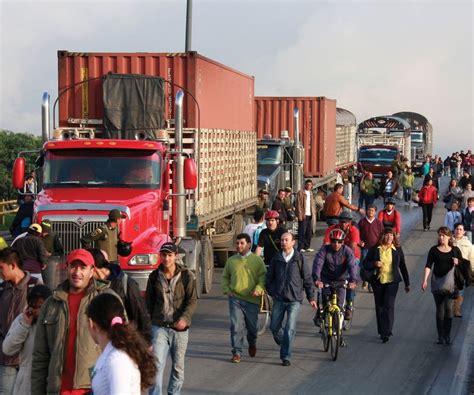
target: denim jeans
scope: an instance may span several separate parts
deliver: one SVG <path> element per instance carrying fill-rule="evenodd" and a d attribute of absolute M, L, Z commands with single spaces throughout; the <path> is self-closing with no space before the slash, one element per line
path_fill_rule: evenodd
<path fill-rule="evenodd" d="M 276 341 L 281 344 L 280 349 L 280 360 L 290 360 L 291 356 L 292 345 L 296 332 L 296 324 L 301 303 L 297 301 L 295 302 L 287 302 L 276 300 L 274 300 L 271 319 L 271 330 Z M 285 327 L 283 329 L 282 324 L 284 319 L 285 313 L 287 315 Z"/>
<path fill-rule="evenodd" d="M 18 370 L 15 368 L 17 367 L 0 365 L 0 395 L 11 395 L 13 392 L 15 382 Z"/>
<path fill-rule="evenodd" d="M 247 333 L 248 346 L 255 346 L 257 338 L 257 325 L 258 321 L 259 305 L 251 303 L 236 297 L 229 296 L 230 331 L 232 350 L 232 354 L 241 356 L 242 354 L 245 332 Z"/>
<path fill-rule="evenodd" d="M 184 379 L 184 367 L 185 355 L 187 347 L 189 330 L 183 331 L 177 331 L 173 329 L 152 325 L 153 339 L 153 343 L 154 353 L 156 357 L 158 370 L 155 382 L 155 386 L 150 389 L 149 395 L 162 395 L 163 375 L 168 355 L 171 355 L 172 365 L 168 387 L 168 394 L 180 394 Z"/>
<path fill-rule="evenodd" d="M 354 289 L 347 288 L 346 293 L 346 306 L 347 306 L 351 303 L 353 304 L 354 302 L 356 293 Z M 358 268 L 360 266 L 360 262 L 359 259 L 355 258 L 355 264 Z M 349 280 L 349 275 L 348 278 Z"/>
<path fill-rule="evenodd" d="M 412 189 L 411 187 L 403 187 L 404 199 L 405 202 L 409 202 L 411 201 Z"/>

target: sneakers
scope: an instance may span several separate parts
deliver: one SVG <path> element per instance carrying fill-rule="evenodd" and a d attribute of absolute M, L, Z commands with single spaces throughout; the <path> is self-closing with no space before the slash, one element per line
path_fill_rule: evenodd
<path fill-rule="evenodd" d="M 315 250 L 311 248 L 306 249 L 306 252 L 314 252 Z"/>
<path fill-rule="evenodd" d="M 282 359 L 282 366 L 290 366 L 291 364 L 292 363 L 288 360 L 284 359 L 283 361 Z"/>
<path fill-rule="evenodd" d="M 241 356 L 237 354 L 233 354 L 231 360 L 230 358 L 230 362 L 237 364 L 240 363 L 241 359 Z"/>
<path fill-rule="evenodd" d="M 362 284 L 362 288 L 363 290 L 367 290 L 368 288 L 368 282 L 365 282 L 365 280 Z"/>
<path fill-rule="evenodd" d="M 300 249 L 300 253 L 304 253 L 307 251 L 304 249 Z"/>
<path fill-rule="evenodd" d="M 249 356 L 251 357 L 255 357 L 256 355 L 257 349 L 255 345 L 249 345 L 248 350 Z"/>

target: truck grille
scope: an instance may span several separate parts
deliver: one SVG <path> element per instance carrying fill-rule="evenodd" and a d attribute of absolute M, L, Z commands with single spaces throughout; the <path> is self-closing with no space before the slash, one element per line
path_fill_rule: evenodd
<path fill-rule="evenodd" d="M 52 227 L 52 231 L 60 236 L 65 250 L 66 254 L 75 249 L 82 248 L 80 240 L 83 236 L 91 232 L 97 228 L 105 223 L 105 221 L 93 221 L 85 222 L 81 225 L 74 221 L 56 221 L 51 219 Z"/>

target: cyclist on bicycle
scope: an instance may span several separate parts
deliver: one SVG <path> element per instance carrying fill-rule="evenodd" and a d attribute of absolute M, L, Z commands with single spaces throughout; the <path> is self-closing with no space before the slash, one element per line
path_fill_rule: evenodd
<path fill-rule="evenodd" d="M 316 287 L 322 290 L 322 300 L 324 307 L 331 295 L 331 288 L 323 288 L 325 284 L 336 287 L 342 285 L 348 278 L 349 283 L 348 288 L 355 289 L 357 282 L 357 267 L 352 249 L 344 243 L 346 235 L 342 229 L 336 228 L 331 230 L 329 235 L 330 241 L 330 245 L 323 245 L 315 257 L 313 264 L 313 277 Z M 346 289 L 342 287 L 338 287 L 337 292 L 337 298 L 339 307 L 343 310 L 346 293 Z M 350 310 L 346 310 L 345 314 Z"/>
<path fill-rule="evenodd" d="M 353 224 L 352 220 L 353 218 L 351 213 L 345 210 L 339 215 L 339 224 L 329 226 L 325 232 L 323 243 L 329 245 L 331 244 L 330 234 L 333 229 L 341 229 L 346 235 L 344 242 L 344 244 L 350 247 L 354 254 L 355 263 L 356 267 L 359 266 L 361 251 L 359 246 L 360 242 L 360 236 L 359 229 Z M 352 313 L 355 297 L 355 290 L 348 289 L 346 293 L 346 306 L 345 319 L 349 321 L 352 317 Z"/>
<path fill-rule="evenodd" d="M 263 256 L 265 264 L 268 266 L 270 262 L 275 255 L 281 251 L 281 236 L 288 231 L 279 224 L 279 214 L 276 210 L 271 210 L 267 212 L 266 211 L 265 216 L 266 224 L 267 228 L 262 230 L 259 236 L 258 245 L 255 251 L 255 255 L 261 256 L 263 248 Z"/>

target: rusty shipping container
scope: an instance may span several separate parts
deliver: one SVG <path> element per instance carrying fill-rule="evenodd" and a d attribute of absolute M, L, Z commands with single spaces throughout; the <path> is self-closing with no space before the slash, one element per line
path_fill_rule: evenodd
<path fill-rule="evenodd" d="M 73 126 L 80 120 L 88 120 L 97 123 L 102 121 L 103 117 L 102 76 L 110 72 L 124 74 L 142 74 L 152 76 L 159 76 L 169 82 L 165 87 L 165 119 L 174 119 L 174 98 L 178 88 L 182 87 L 195 97 L 197 104 L 189 95 L 185 95 L 184 114 L 185 128 L 213 128 L 246 131 L 253 131 L 254 78 L 193 52 L 172 54 L 168 53 L 82 53 L 63 51 L 58 51 L 58 93 L 65 91 L 59 98 L 59 127 Z M 80 83 L 85 80 L 89 82 Z"/>
<path fill-rule="evenodd" d="M 279 137 L 282 130 L 287 130 L 291 139 L 294 139 L 293 110 L 297 106 L 299 110 L 300 132 L 300 139 L 305 148 L 304 177 L 324 177 L 334 173 L 336 166 L 336 100 L 320 97 L 255 97 L 254 122 L 259 140 L 266 134 L 270 134 L 275 138 Z"/>

